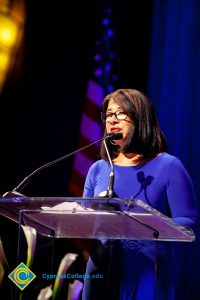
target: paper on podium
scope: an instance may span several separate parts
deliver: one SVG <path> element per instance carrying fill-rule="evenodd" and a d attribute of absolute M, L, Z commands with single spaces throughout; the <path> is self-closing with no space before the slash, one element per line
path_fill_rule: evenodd
<path fill-rule="evenodd" d="M 84 205 L 80 204 L 77 202 L 64 202 L 62 203 L 61 203 L 52 207 L 44 206 L 41 207 L 41 208 L 44 212 L 45 213 L 53 214 L 57 213 L 57 214 L 61 213 L 66 214 L 72 213 L 76 213 L 78 214 L 83 213 L 85 214 L 93 212 L 94 215 L 95 213 L 99 215 L 103 214 L 104 215 L 108 215 L 111 213 L 108 211 L 97 211 Z M 42 211 L 41 212 L 42 214 Z"/>
<path fill-rule="evenodd" d="M 60 212 L 67 211 L 75 212 L 82 211 L 86 211 L 86 208 L 82 205 L 77 202 L 64 202 L 62 203 L 61 203 L 52 207 L 44 206 L 41 207 L 41 209 L 48 213 L 51 213 L 56 211 Z M 87 211 L 92 211 L 92 209 L 88 208 L 87 207 Z"/>

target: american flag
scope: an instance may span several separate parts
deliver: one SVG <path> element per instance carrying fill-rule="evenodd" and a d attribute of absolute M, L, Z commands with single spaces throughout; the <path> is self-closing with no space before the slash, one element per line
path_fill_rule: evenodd
<path fill-rule="evenodd" d="M 118 81 L 117 70 L 116 40 L 113 28 L 113 12 L 112 7 L 107 1 L 107 4 L 102 5 L 102 15 L 99 26 L 98 33 L 98 38 L 96 39 L 95 52 L 92 62 L 93 66 L 93 73 L 88 81 L 86 92 L 86 96 L 84 108 L 81 120 L 80 134 L 78 144 L 78 149 L 96 141 L 103 137 L 103 129 L 100 117 L 101 108 L 104 97 L 115 89 Z M 85 178 L 90 166 L 99 158 L 98 154 L 100 145 L 96 144 L 87 150 L 83 151 L 76 154 L 74 158 L 72 177 L 69 183 L 69 191 L 74 196 L 82 196 Z"/>

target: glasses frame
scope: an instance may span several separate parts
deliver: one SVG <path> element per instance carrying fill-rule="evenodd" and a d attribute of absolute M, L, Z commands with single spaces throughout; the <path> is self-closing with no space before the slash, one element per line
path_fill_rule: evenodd
<path fill-rule="evenodd" d="M 126 113 L 122 111 L 118 113 L 116 112 L 111 112 L 107 114 L 102 112 L 101 113 L 101 118 L 103 122 L 108 122 L 112 119 L 113 115 L 114 115 L 116 119 L 120 121 L 124 120 L 128 117 L 127 113 Z M 119 118 L 120 115 L 124 115 L 126 117 L 120 118 Z M 108 119 L 109 117 L 109 121 Z"/>

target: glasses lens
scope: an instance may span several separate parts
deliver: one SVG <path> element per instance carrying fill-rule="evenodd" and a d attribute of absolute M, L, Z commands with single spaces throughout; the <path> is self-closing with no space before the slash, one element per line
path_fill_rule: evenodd
<path fill-rule="evenodd" d="M 114 115 L 117 120 L 125 120 L 127 118 L 127 114 L 123 112 L 115 113 L 105 113 L 101 112 L 101 117 L 102 121 L 106 122 L 107 120 L 107 122 L 111 120 L 113 116 Z"/>
<path fill-rule="evenodd" d="M 127 116 L 124 112 L 122 112 L 116 115 L 115 113 L 116 118 L 119 120 L 125 120 Z"/>

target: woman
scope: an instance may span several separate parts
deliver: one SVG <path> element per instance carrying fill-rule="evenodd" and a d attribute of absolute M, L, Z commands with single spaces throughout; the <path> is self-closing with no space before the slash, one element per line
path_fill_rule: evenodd
<path fill-rule="evenodd" d="M 114 166 L 115 175 L 113 189 L 115 196 L 120 198 L 135 197 L 147 203 L 159 211 L 182 225 L 194 228 L 197 217 L 196 201 L 192 182 L 188 173 L 179 159 L 167 153 L 167 142 L 159 126 L 152 104 L 144 94 L 134 89 L 119 89 L 104 98 L 102 112 L 102 119 L 105 123 L 105 136 L 110 133 L 122 133 L 123 139 L 110 142 L 108 146 Z M 109 240 L 105 242 L 96 241 L 87 264 L 86 274 L 91 276 L 86 279 L 84 284 L 83 295 L 84 300 L 96 299 L 143 300 L 174 300 L 173 274 L 170 262 L 170 243 L 145 241 Z M 101 152 L 101 158 L 91 166 L 86 179 L 83 197 L 96 197 L 107 189 L 110 172 L 110 166 L 105 149 L 102 143 Z M 94 274 L 101 274 L 102 279 L 90 279 Z"/>

